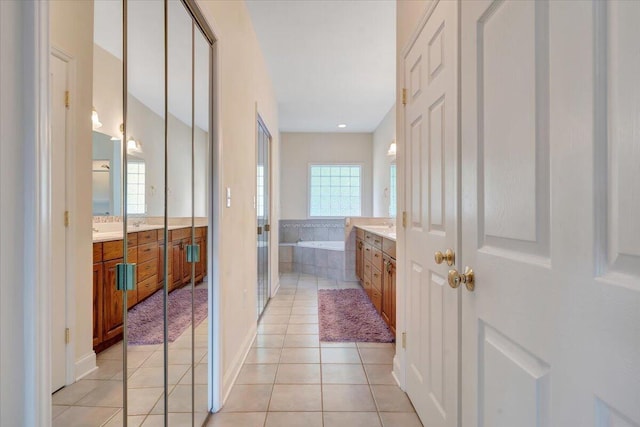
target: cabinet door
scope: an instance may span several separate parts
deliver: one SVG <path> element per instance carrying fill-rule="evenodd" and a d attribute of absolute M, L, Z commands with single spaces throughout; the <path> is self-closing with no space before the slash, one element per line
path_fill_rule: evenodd
<path fill-rule="evenodd" d="M 103 325 L 102 327 L 103 319 L 103 308 L 102 304 L 103 296 L 102 298 L 103 288 L 103 264 L 101 262 L 93 264 L 93 346 L 94 348 L 102 342 Z"/>
<path fill-rule="evenodd" d="M 116 265 L 124 261 L 121 259 L 116 259 L 104 263 L 104 275 L 102 297 L 103 295 L 103 340 L 108 340 L 122 333 L 123 309 L 123 304 L 122 291 L 116 291 Z"/>
<path fill-rule="evenodd" d="M 176 289 L 182 285 L 183 274 L 183 270 L 182 255 L 184 253 L 182 240 L 172 242 L 171 254 L 172 270 L 172 280 L 170 284 L 170 290 Z"/>
<path fill-rule="evenodd" d="M 382 285 L 382 310 L 381 315 L 395 334 L 395 261 L 387 255 L 384 255 L 384 261 L 383 268 L 384 266 Z"/>
<path fill-rule="evenodd" d="M 361 239 L 357 239 L 356 242 L 356 275 L 360 280 L 361 282 L 363 279 L 363 243 Z"/>

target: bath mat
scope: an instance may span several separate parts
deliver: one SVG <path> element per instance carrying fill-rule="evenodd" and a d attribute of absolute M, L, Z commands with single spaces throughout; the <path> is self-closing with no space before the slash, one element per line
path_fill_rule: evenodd
<path fill-rule="evenodd" d="M 394 336 L 369 299 L 363 289 L 340 289 L 338 290 L 319 290 L 318 308 L 319 314 L 319 325 L 320 341 L 339 342 L 378 342 L 389 343 L 395 341 Z"/>
<path fill-rule="evenodd" d="M 128 345 L 143 345 L 162 344 L 164 339 L 163 310 L 163 292 L 162 288 L 145 300 L 128 311 Z M 168 336 L 168 341 L 173 342 L 191 325 L 191 288 L 182 288 L 169 293 L 168 306 L 168 317 L 169 321 Z M 207 317 L 207 288 L 194 290 L 195 307 L 194 311 L 195 327 Z"/>

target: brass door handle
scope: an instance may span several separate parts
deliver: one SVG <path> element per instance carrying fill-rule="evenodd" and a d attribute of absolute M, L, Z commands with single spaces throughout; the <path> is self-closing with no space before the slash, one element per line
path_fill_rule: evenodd
<path fill-rule="evenodd" d="M 465 267 L 465 271 L 462 275 L 456 269 L 449 270 L 448 277 L 448 282 L 451 288 L 455 289 L 459 287 L 461 283 L 464 283 L 468 291 L 473 292 L 475 288 L 474 277 L 474 273 L 472 269 L 468 267 Z"/>
<path fill-rule="evenodd" d="M 455 254 L 452 249 L 447 249 L 444 254 L 440 251 L 436 251 L 434 255 L 434 257 L 436 264 L 442 264 L 445 260 L 447 264 L 446 265 L 451 266 L 455 264 Z"/>

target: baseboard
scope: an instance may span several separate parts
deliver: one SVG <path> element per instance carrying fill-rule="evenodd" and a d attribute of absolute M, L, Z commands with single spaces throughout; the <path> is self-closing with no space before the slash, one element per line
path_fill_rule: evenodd
<path fill-rule="evenodd" d="M 94 371 L 98 369 L 96 362 L 96 355 L 94 351 L 92 351 L 79 359 L 75 363 L 76 382 Z"/>
<path fill-rule="evenodd" d="M 229 370 L 223 377 L 223 387 L 221 407 L 223 407 L 239 374 L 242 367 L 250 350 L 257 333 L 257 327 L 255 324 L 249 331 L 244 340 L 242 345 Z"/>
<path fill-rule="evenodd" d="M 280 287 L 280 283 L 279 280 L 278 280 L 275 286 L 272 291 L 271 296 L 272 297 L 276 295 Z"/>

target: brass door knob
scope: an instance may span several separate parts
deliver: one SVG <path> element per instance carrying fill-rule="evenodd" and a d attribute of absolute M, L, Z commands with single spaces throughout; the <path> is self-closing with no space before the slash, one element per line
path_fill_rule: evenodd
<path fill-rule="evenodd" d="M 464 283 L 468 291 L 473 292 L 475 288 L 474 277 L 474 273 L 472 269 L 468 267 L 465 267 L 465 271 L 462 275 L 456 269 L 449 270 L 448 277 L 448 282 L 451 288 L 455 289 L 459 287 L 461 283 Z"/>
<path fill-rule="evenodd" d="M 434 255 L 434 257 L 436 264 L 442 264 L 445 260 L 447 264 L 449 266 L 450 266 L 454 265 L 455 261 L 455 254 L 452 249 L 447 249 L 444 254 L 440 251 L 436 251 Z"/>

